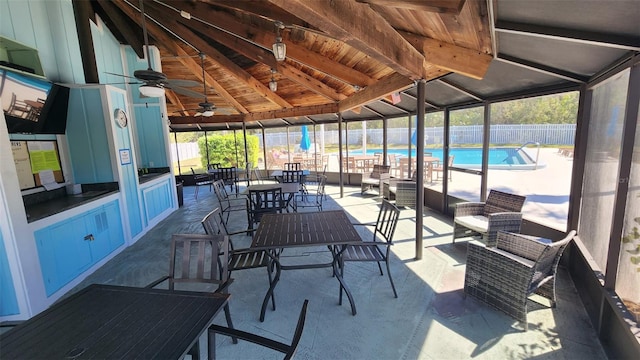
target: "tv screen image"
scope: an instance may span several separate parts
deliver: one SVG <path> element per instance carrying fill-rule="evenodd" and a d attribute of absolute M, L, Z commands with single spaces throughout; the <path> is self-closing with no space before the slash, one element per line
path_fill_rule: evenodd
<path fill-rule="evenodd" d="M 68 88 L 55 85 L 48 80 L 28 75 L 0 67 L 0 97 L 9 133 L 46 133 L 63 134 L 66 126 L 66 101 L 57 101 L 61 103 L 57 105 L 55 99 L 58 94 L 63 93 L 63 98 L 68 97 Z M 57 110 L 52 113 L 53 108 Z"/>

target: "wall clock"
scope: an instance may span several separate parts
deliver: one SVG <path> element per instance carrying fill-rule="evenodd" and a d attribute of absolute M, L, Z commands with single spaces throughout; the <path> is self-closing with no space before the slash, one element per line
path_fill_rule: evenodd
<path fill-rule="evenodd" d="M 114 119 L 117 125 L 122 128 L 126 127 L 128 123 L 128 118 L 126 113 L 123 109 L 117 108 L 114 112 Z"/>

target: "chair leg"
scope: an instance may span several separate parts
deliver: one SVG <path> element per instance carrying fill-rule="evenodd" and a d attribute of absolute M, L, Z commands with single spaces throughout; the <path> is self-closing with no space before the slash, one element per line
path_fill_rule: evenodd
<path fill-rule="evenodd" d="M 200 186 L 196 185 L 194 195 L 195 195 L 195 199 L 197 200 L 199 187 Z"/>
<path fill-rule="evenodd" d="M 271 274 L 273 270 L 273 267 L 271 263 L 270 262 L 267 266 L 268 277 L 270 285 L 271 285 L 272 281 L 272 277 Z M 275 297 L 273 291 L 271 295 L 272 307 L 273 311 L 277 310 L 276 309 L 275 302 Z"/>
<path fill-rule="evenodd" d="M 383 276 L 384 274 L 382 270 L 382 268 L 379 261 L 378 260 L 377 264 L 379 268 L 380 275 Z"/>
<path fill-rule="evenodd" d="M 394 283 L 391 276 L 390 267 L 389 262 L 387 257 L 386 263 L 387 273 L 389 280 L 391 284 L 395 299 L 396 298 L 398 298 L 398 297 Z M 379 263 L 378 261 L 378 265 L 380 265 Z"/>
<path fill-rule="evenodd" d="M 341 259 L 339 262 L 340 270 L 341 274 L 341 278 L 344 279 L 344 261 Z M 342 297 L 343 291 L 342 286 L 340 286 L 339 301 L 339 305 L 342 305 Z"/>
<path fill-rule="evenodd" d="M 231 317 L 229 305 L 227 303 L 224 308 L 225 315 L 227 323 L 229 328 L 234 329 Z M 238 341 L 236 337 L 232 337 L 232 342 L 237 345 Z"/>

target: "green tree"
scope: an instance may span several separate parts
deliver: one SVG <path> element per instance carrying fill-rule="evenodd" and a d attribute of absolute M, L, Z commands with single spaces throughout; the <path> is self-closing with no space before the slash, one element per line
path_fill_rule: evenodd
<path fill-rule="evenodd" d="M 244 139 L 242 134 L 235 135 L 232 133 L 229 134 L 215 135 L 210 135 L 206 137 L 202 136 L 197 141 L 201 156 L 202 167 L 206 168 L 208 164 L 218 163 L 225 167 L 234 166 L 241 168 L 245 168 L 245 154 Z M 257 163 L 259 154 L 259 144 L 258 137 L 254 135 L 248 135 L 246 139 L 247 143 L 248 160 L 254 167 Z"/>

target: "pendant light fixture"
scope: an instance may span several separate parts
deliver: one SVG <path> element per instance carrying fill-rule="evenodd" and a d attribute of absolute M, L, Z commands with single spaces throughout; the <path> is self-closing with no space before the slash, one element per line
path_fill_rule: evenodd
<path fill-rule="evenodd" d="M 273 52 L 274 56 L 277 61 L 284 61 L 286 57 L 286 45 L 282 42 L 282 38 L 280 32 L 284 27 L 283 23 L 279 21 L 275 21 L 276 33 L 276 41 L 273 45 Z"/>
<path fill-rule="evenodd" d="M 276 92 L 277 90 L 277 83 L 274 77 L 274 75 L 276 72 L 276 70 L 272 68 L 271 71 L 271 79 L 269 83 L 269 87 L 271 91 Z"/>

